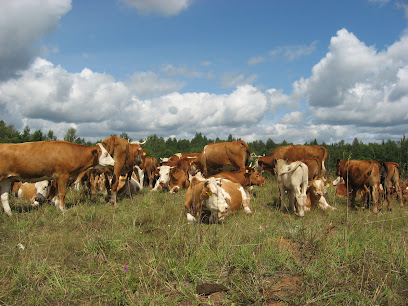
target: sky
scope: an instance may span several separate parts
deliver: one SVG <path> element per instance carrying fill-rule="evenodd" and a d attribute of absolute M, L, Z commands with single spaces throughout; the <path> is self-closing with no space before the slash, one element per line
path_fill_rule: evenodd
<path fill-rule="evenodd" d="M 255 0 L 22 0 L 0 0 L 0 119 L 22 131 L 28 125 L 32 132 L 39 129 L 46 134 L 50 129 L 61 140 L 70 128 L 75 128 L 77 136 L 93 142 L 124 131 L 135 141 L 155 134 L 162 138 L 192 139 L 197 132 L 211 139 L 227 139 L 230 134 L 247 142 L 271 139 L 278 143 L 285 141 L 300 144 L 316 139 L 318 143 L 352 142 L 356 138 L 365 143 L 398 140 L 408 133 L 408 0 Z"/>

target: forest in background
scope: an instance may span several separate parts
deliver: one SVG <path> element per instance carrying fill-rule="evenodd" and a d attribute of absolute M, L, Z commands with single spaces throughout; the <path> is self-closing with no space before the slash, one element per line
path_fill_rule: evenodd
<path fill-rule="evenodd" d="M 380 143 L 364 143 L 356 138 L 351 143 L 347 143 L 343 140 L 339 142 L 330 144 L 322 143 L 318 143 L 316 139 L 303 145 L 322 145 L 328 149 L 329 155 L 325 165 L 329 173 L 333 172 L 337 159 L 352 159 L 371 160 L 397 162 L 400 166 L 400 173 L 402 177 L 408 178 L 408 139 L 403 135 L 401 139 L 397 141 L 389 140 L 384 140 Z M 171 138 L 165 139 L 156 135 L 151 135 L 146 137 L 147 141 L 142 147 L 148 151 L 147 156 L 152 156 L 158 159 L 164 157 L 169 157 L 176 153 L 183 152 L 187 153 L 194 152 L 201 152 L 204 146 L 210 143 L 238 140 L 230 134 L 227 139 L 209 139 L 198 131 L 191 140 Z M 13 125 L 8 125 L 2 120 L 0 120 L 0 143 L 15 143 L 30 142 L 48 140 L 58 140 L 51 129 L 45 135 L 40 129 L 32 132 L 27 125 L 21 134 Z M 293 144 L 285 141 L 277 143 L 270 138 L 266 142 L 259 140 L 251 142 L 247 142 L 251 151 L 257 155 L 264 155 L 269 153 L 277 147 Z M 102 140 L 91 142 L 77 136 L 75 128 L 70 128 L 65 135 L 63 140 L 84 145 L 94 145 Z M 132 141 L 125 131 L 118 136 Z M 138 141 L 144 141 L 143 138 Z"/>

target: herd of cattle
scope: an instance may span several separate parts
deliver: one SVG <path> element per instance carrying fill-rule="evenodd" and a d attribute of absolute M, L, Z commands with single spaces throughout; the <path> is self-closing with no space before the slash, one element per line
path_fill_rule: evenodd
<path fill-rule="evenodd" d="M 248 145 L 243 140 L 208 144 L 200 153 L 179 153 L 158 162 L 154 157 L 146 157 L 147 153 L 141 146 L 146 142 L 131 142 L 113 135 L 92 147 L 61 141 L 47 141 L 17 144 L 0 144 L 0 193 L 4 210 L 7 215 L 12 214 L 9 204 L 9 195 L 12 194 L 29 199 L 34 206 L 47 201 L 51 201 L 64 212 L 66 191 L 70 187 L 79 188 L 91 195 L 95 195 L 98 189 L 106 190 L 108 202 L 116 206 L 118 192 L 130 196 L 145 186 L 153 191 L 166 191 L 173 193 L 186 188 L 185 209 L 187 220 L 201 222 L 206 217 L 210 223 L 219 223 L 230 213 L 243 209 L 245 213 L 251 214 L 249 189 L 254 185 L 263 186 L 267 182 L 262 172 L 267 171 L 276 175 L 279 189 L 280 209 L 285 210 L 285 195 L 289 198 L 289 210 L 302 218 L 310 208 L 335 209 L 325 200 L 326 185 L 330 183 L 325 177 L 326 171 L 325 164 L 328 154 L 326 147 L 316 145 L 312 146 L 295 145 L 281 146 L 264 156 L 251 155 Z M 398 171 L 398 164 L 391 162 L 383 162 L 355 160 L 338 160 L 336 167 L 337 178 L 333 183 L 336 187 L 336 196 L 347 196 L 351 207 L 355 207 L 356 192 L 361 192 L 365 207 L 371 205 L 376 214 L 383 204 L 385 208 L 390 208 L 390 201 L 393 194 L 397 194 L 401 208 L 403 205 L 403 194 Z M 251 157 L 256 159 L 255 166 L 248 166 L 248 162 Z"/>

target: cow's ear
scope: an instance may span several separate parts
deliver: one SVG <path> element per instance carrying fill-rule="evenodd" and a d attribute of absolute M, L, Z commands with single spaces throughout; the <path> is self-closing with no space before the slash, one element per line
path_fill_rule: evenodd
<path fill-rule="evenodd" d="M 91 153 L 93 153 L 91 154 L 97 156 L 98 154 L 98 149 L 93 149 Z"/>

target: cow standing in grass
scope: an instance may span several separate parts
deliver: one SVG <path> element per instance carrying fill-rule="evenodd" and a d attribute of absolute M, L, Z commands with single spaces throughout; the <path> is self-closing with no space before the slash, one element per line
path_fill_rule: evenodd
<path fill-rule="evenodd" d="M 7 215 L 12 215 L 8 200 L 10 188 L 12 183 L 17 180 L 22 181 L 35 182 L 45 180 L 56 180 L 58 187 L 59 201 L 59 207 L 64 213 L 65 209 L 65 197 L 67 189 L 69 183 L 75 181 L 78 175 L 89 168 L 94 167 L 101 167 L 114 166 L 114 161 L 105 148 L 100 144 L 93 146 L 86 146 L 63 141 L 42 141 L 40 142 L 32 142 L 17 144 L 0 144 L 0 183 L 1 199 L 4 210 Z"/>
<path fill-rule="evenodd" d="M 298 216 L 303 217 L 307 198 L 306 194 L 308 183 L 308 170 L 307 165 L 299 161 L 293 162 L 288 165 L 283 159 L 279 159 L 274 162 L 275 166 L 275 171 L 277 175 L 277 179 L 280 193 L 280 206 L 281 212 L 284 208 L 285 196 L 285 192 L 288 193 L 290 209 L 295 212 Z"/>

